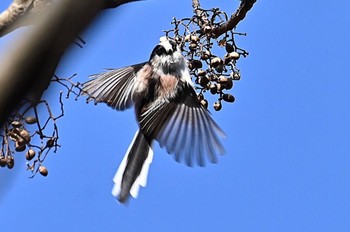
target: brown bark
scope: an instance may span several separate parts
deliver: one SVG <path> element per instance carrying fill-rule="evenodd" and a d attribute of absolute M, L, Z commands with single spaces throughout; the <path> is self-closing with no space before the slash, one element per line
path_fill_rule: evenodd
<path fill-rule="evenodd" d="M 34 105 L 41 96 L 43 92 L 48 86 L 59 62 L 64 52 L 81 31 L 88 26 L 93 19 L 105 6 L 105 2 L 98 0 L 87 0 L 81 1 L 62 0 L 55 2 L 55 7 L 48 8 L 40 14 L 34 15 L 30 22 L 34 22 L 36 26 L 22 34 L 22 36 L 12 43 L 12 47 L 2 56 L 0 64 L 0 127 L 7 117 L 18 105 L 22 99 L 29 96 Z M 114 1 L 117 6 L 134 0 L 122 0 L 120 1 Z M 21 2 L 29 2 L 24 0 Z"/>

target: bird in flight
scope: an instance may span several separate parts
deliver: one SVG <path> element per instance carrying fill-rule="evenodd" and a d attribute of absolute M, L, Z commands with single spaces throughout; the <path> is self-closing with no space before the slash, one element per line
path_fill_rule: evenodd
<path fill-rule="evenodd" d="M 137 198 L 140 186 L 146 187 L 149 167 L 153 158 L 152 144 L 155 140 L 170 154 L 174 154 L 176 161 L 183 161 L 190 167 L 195 161 L 200 166 L 204 166 L 206 157 L 211 162 L 215 163 L 217 154 L 224 154 L 224 149 L 220 140 L 225 134 L 212 118 L 208 110 L 199 101 L 188 70 L 186 61 L 174 40 L 164 38 L 153 50 L 150 56 L 149 61 L 117 69 L 112 69 L 100 74 L 92 75 L 90 80 L 83 84 L 83 94 L 88 96 L 88 101 L 92 100 L 96 103 L 104 102 L 109 106 L 117 110 L 122 111 L 133 106 L 139 127 L 113 179 L 114 183 L 112 193 L 121 203 L 125 203 L 130 196 Z"/>

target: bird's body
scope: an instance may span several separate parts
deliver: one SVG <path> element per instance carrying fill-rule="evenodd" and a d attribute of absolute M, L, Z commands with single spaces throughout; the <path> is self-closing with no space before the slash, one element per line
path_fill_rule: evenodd
<path fill-rule="evenodd" d="M 104 102 L 118 110 L 124 110 L 134 105 L 136 118 L 139 124 L 139 128 L 113 180 L 115 184 L 112 193 L 122 203 L 128 199 L 129 194 L 136 198 L 138 193 L 139 186 L 146 186 L 148 169 L 153 157 L 152 145 L 154 140 L 158 141 L 161 147 L 165 147 L 168 153 L 175 153 L 175 160 L 180 161 L 182 157 L 190 167 L 195 159 L 200 166 L 204 166 L 204 155 L 207 154 L 210 162 L 216 162 L 216 153 L 222 154 L 224 151 L 218 137 L 225 135 L 213 120 L 206 109 L 198 101 L 185 60 L 179 49 L 173 41 L 165 40 L 154 48 L 148 62 L 108 71 L 104 73 L 92 76 L 93 79 L 85 83 L 83 89 L 86 94 L 97 103 Z"/>

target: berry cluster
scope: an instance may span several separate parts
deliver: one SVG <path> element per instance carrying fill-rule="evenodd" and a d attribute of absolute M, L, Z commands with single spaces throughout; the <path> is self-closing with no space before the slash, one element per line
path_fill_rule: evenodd
<path fill-rule="evenodd" d="M 38 172 L 44 176 L 48 174 L 47 168 L 43 164 L 45 158 L 52 149 L 56 152 L 59 146 L 57 142 L 58 140 L 58 128 L 56 124 L 57 119 L 63 116 L 63 108 L 58 116 L 54 116 L 51 110 L 48 102 L 44 100 L 39 102 L 34 108 L 29 101 L 24 100 L 22 105 L 18 109 L 18 110 L 9 117 L 8 122 L 4 124 L 0 134 L 0 167 L 5 167 L 12 169 L 15 163 L 14 153 L 20 153 L 25 152 L 25 157 L 27 161 L 27 169 L 33 172 L 33 176 Z M 42 112 L 45 108 L 48 116 L 44 119 L 45 112 Z M 61 108 L 62 104 L 62 92 L 60 98 Z"/>
<path fill-rule="evenodd" d="M 221 35 L 217 35 L 215 29 L 228 20 L 227 14 L 217 8 L 208 10 L 197 9 L 201 15 L 195 15 L 191 18 L 186 18 L 179 20 L 174 18 L 172 22 L 175 28 L 165 31 L 167 37 L 176 41 L 182 50 L 185 57 L 188 61 L 188 65 L 195 84 L 198 91 L 198 98 L 204 107 L 208 108 L 208 101 L 205 96 L 207 92 L 218 97 L 212 107 L 217 111 L 221 110 L 223 101 L 231 103 L 235 101 L 234 96 L 226 91 L 233 88 L 235 81 L 240 80 L 240 72 L 236 65 L 241 56 L 246 57 L 248 52 L 236 46 L 234 35 L 246 35 L 230 30 Z M 223 47 L 224 52 L 221 51 Z M 221 53 L 223 55 L 217 55 Z"/>
<path fill-rule="evenodd" d="M 48 170 L 43 164 L 44 160 L 52 150 L 55 154 L 60 146 L 58 143 L 59 135 L 57 121 L 64 116 L 63 93 L 61 90 L 58 99 L 60 108 L 56 114 L 51 108 L 53 103 L 43 99 L 33 106 L 31 102 L 25 99 L 22 102 L 22 103 L 13 114 L 9 117 L 7 121 L 0 130 L 0 167 L 7 167 L 11 170 L 14 166 L 15 162 L 14 154 L 25 152 L 25 157 L 27 161 L 27 170 L 31 171 L 33 175 L 30 177 L 33 177 L 38 173 L 44 176 L 48 176 Z M 81 91 L 79 84 L 72 81 L 73 75 L 67 78 L 62 78 L 55 75 L 50 82 L 53 84 L 57 84 L 65 90 L 67 99 L 72 95 L 77 99 L 80 95 Z M 57 103 L 53 105 L 57 108 Z"/>

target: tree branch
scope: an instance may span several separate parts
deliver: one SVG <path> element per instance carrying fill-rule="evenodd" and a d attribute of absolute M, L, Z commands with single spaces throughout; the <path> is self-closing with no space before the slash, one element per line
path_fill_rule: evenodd
<path fill-rule="evenodd" d="M 240 5 L 235 13 L 231 15 L 230 19 L 226 22 L 217 27 L 215 27 L 212 31 L 213 34 L 217 37 L 218 37 L 228 31 L 233 29 L 237 26 L 240 21 L 244 19 L 248 11 L 252 8 L 254 4 L 257 0 L 241 0 L 241 1 Z"/>
<path fill-rule="evenodd" d="M 194 13 L 198 16 L 200 16 L 201 15 L 203 11 L 200 9 L 200 5 L 199 0 L 192 0 L 192 6 L 194 10 Z"/>
<path fill-rule="evenodd" d="M 55 7 L 46 8 L 43 14 L 36 15 L 32 20 L 37 25 L 29 31 L 27 31 L 19 38 L 13 42 L 12 47 L 2 56 L 0 64 L 0 127 L 8 117 L 19 104 L 22 99 L 29 96 L 34 105 L 39 100 L 43 92 L 48 86 L 59 62 L 64 52 L 67 48 L 77 36 L 105 6 L 104 1 L 98 0 L 87 0 L 81 1 L 61 0 L 54 3 Z M 120 0 L 115 3 L 120 5 L 134 0 Z"/>
<path fill-rule="evenodd" d="M 192 0 L 192 6 L 194 10 L 195 15 L 197 16 L 199 21 L 198 20 L 198 25 L 202 26 L 208 23 L 208 21 L 207 17 L 205 13 L 201 8 L 199 1 L 200 0 Z"/>
<path fill-rule="evenodd" d="M 129 0 L 121 0 L 123 1 L 117 0 L 104 0 L 104 2 L 103 9 L 114 8 L 115 8 L 125 3 L 132 2 Z M 142 1 L 140 0 L 132 0 L 135 1 Z"/>
<path fill-rule="evenodd" d="M 42 14 L 46 11 L 49 10 L 50 4 L 53 4 L 52 0 L 14 0 L 7 9 L 0 14 L 0 37 L 1 37 L 19 28 L 20 27 L 29 25 L 34 23 L 31 19 L 33 16 L 36 17 Z M 102 4 L 101 9 L 115 8 L 119 6 L 124 3 L 131 2 L 130 0 L 101 0 L 99 4 Z"/>
<path fill-rule="evenodd" d="M 216 38 L 228 31 L 232 30 L 233 29 L 237 26 L 240 21 L 244 19 L 248 11 L 252 8 L 254 4 L 257 0 L 241 0 L 241 1 L 240 5 L 235 13 L 231 15 L 230 19 L 226 22 L 212 29 L 211 32 Z M 199 0 L 192 0 L 192 6 L 196 15 L 197 15 L 200 20 L 202 20 L 202 25 L 206 24 L 205 23 L 206 18 L 203 11 L 200 6 Z"/>
<path fill-rule="evenodd" d="M 5 35 L 20 27 L 31 24 L 31 20 L 23 20 L 25 16 L 34 15 L 38 15 L 42 13 L 42 10 L 45 10 L 49 4 L 53 2 L 50 0 L 14 0 L 7 9 L 0 14 L 0 37 Z"/>

